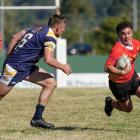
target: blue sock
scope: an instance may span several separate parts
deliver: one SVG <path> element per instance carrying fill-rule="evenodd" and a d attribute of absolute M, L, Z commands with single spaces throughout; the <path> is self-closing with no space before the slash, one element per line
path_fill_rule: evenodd
<path fill-rule="evenodd" d="M 45 108 L 45 106 L 40 104 L 37 104 L 35 113 L 33 119 L 41 119 L 42 118 L 42 114 Z"/>

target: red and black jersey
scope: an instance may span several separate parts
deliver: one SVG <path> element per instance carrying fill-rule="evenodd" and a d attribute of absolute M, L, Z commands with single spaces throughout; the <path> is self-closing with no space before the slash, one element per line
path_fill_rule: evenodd
<path fill-rule="evenodd" d="M 122 75 L 117 75 L 109 73 L 109 79 L 114 82 L 117 83 L 123 83 L 129 81 L 132 77 L 134 73 L 134 62 L 138 54 L 139 51 L 140 53 L 140 41 L 136 40 L 137 39 L 132 39 L 132 43 L 131 47 L 124 46 L 119 40 L 117 41 L 116 42 L 113 46 L 111 51 L 108 57 L 105 65 L 111 65 L 115 67 L 116 65 L 116 63 L 119 57 L 123 55 L 127 55 L 130 59 L 131 63 L 131 70 L 128 74 Z"/>

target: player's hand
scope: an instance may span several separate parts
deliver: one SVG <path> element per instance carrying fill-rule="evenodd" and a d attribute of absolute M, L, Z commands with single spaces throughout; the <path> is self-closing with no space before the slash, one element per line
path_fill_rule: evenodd
<path fill-rule="evenodd" d="M 128 74 L 131 70 L 131 65 L 129 66 L 130 65 L 126 65 L 124 69 L 122 70 L 122 74 Z"/>
<path fill-rule="evenodd" d="M 68 75 L 72 73 L 71 66 L 68 64 L 64 64 L 64 66 L 62 70 L 62 71 Z"/>

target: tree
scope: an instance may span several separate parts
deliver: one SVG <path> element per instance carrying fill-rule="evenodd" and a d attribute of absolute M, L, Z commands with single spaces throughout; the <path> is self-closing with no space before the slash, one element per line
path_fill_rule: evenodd
<path fill-rule="evenodd" d="M 67 29 L 63 36 L 68 39 L 68 47 L 76 43 L 87 43 L 93 46 L 96 50 L 97 54 L 107 54 L 110 49 L 114 40 L 116 39 L 115 31 L 114 29 L 117 23 L 121 20 L 127 20 L 132 21 L 132 1 L 130 0 L 122 1 L 124 0 L 87 0 L 78 0 L 74 1 L 66 0 L 61 0 L 61 13 L 67 16 L 68 18 L 68 24 Z M 24 28 L 28 27 L 32 25 L 43 25 L 47 24 L 48 17 L 54 13 L 55 13 L 55 10 L 37 10 L 33 11 L 27 10 L 26 11 L 22 10 L 19 11 L 15 10 L 6 10 L 5 13 L 5 27 L 4 32 L 5 30 L 5 40 L 7 43 L 11 39 L 11 35 L 16 32 Z M 20 5 L 18 6 L 27 5 L 29 6 L 34 5 L 52 5 L 54 4 L 54 0 L 49 1 L 43 0 L 15 0 L 11 1 L 5 0 L 5 5 Z M 136 32 L 136 36 L 140 36 L 140 32 Z M 138 6 L 140 6 L 140 0 L 138 0 Z M 138 15 L 140 15 L 140 10 L 138 10 Z M 139 17 L 138 19 L 139 24 L 140 22 Z"/>
<path fill-rule="evenodd" d="M 108 53 L 111 49 L 111 48 L 117 37 L 115 28 L 117 24 L 118 23 L 122 20 L 121 19 L 117 17 L 107 17 L 109 18 L 105 18 L 100 25 L 97 31 L 96 29 L 93 34 L 93 38 L 94 46 L 96 50 L 96 54 L 108 54 Z"/>
<path fill-rule="evenodd" d="M 9 43 L 8 42 L 10 41 L 11 37 L 12 34 L 24 28 L 35 25 L 43 25 L 47 24 L 47 20 L 50 14 L 51 16 L 52 12 L 54 13 L 54 9 L 53 11 L 50 10 L 33 10 L 35 11 L 29 10 L 5 10 L 4 15 L 4 27 L 5 42 Z M 40 1 L 36 0 L 32 1 L 33 0 L 16 0 L 12 1 L 4 1 L 4 5 L 10 5 L 24 6 L 29 5 L 27 6 L 34 5 L 45 5 L 43 4 L 49 5 L 53 5 L 50 1 L 38 0 Z"/>
<path fill-rule="evenodd" d="M 129 11 L 132 11 L 132 4 L 133 4 L 132 0 L 128 0 L 124 1 L 120 0 L 112 0 L 112 3 L 111 3 L 109 8 L 108 8 L 107 12 L 109 16 L 120 16 L 121 14 L 121 17 L 126 17 L 127 16 L 129 18 L 133 17 L 132 16 L 132 12 Z"/>
<path fill-rule="evenodd" d="M 65 35 L 67 38 L 69 43 L 72 44 L 75 42 L 83 43 L 90 40 L 87 39 L 87 35 L 89 39 L 91 36 L 89 36 L 89 35 L 93 29 L 93 27 L 95 24 L 95 13 L 93 3 L 92 5 L 91 1 L 81 0 L 71 1 L 67 1 L 63 0 L 61 3 L 61 11 L 62 15 L 64 13 L 69 19 L 68 28 L 65 34 Z M 89 43 L 91 43 L 90 41 Z"/>

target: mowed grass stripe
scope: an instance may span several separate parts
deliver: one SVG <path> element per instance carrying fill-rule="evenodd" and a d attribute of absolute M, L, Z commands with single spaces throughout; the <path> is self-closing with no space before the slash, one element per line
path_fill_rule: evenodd
<path fill-rule="evenodd" d="M 36 128 L 32 128 L 29 123 L 31 118 L 34 113 L 35 108 L 39 95 L 40 89 L 15 89 L 4 98 L 0 103 L 0 139 L 5 140 L 51 140 L 112 140 L 136 140 L 140 139 L 140 132 L 139 128 L 140 124 L 140 101 L 137 97 L 132 97 L 134 108 L 131 113 L 125 113 L 114 110 L 112 116 L 108 117 L 105 115 L 103 110 L 104 106 L 104 98 L 109 95 L 113 97 L 109 89 L 107 88 L 70 88 L 66 89 L 57 89 L 52 96 L 49 103 L 46 108 L 43 117 L 50 122 L 54 123 L 57 127 L 53 130 L 47 130 Z"/>

